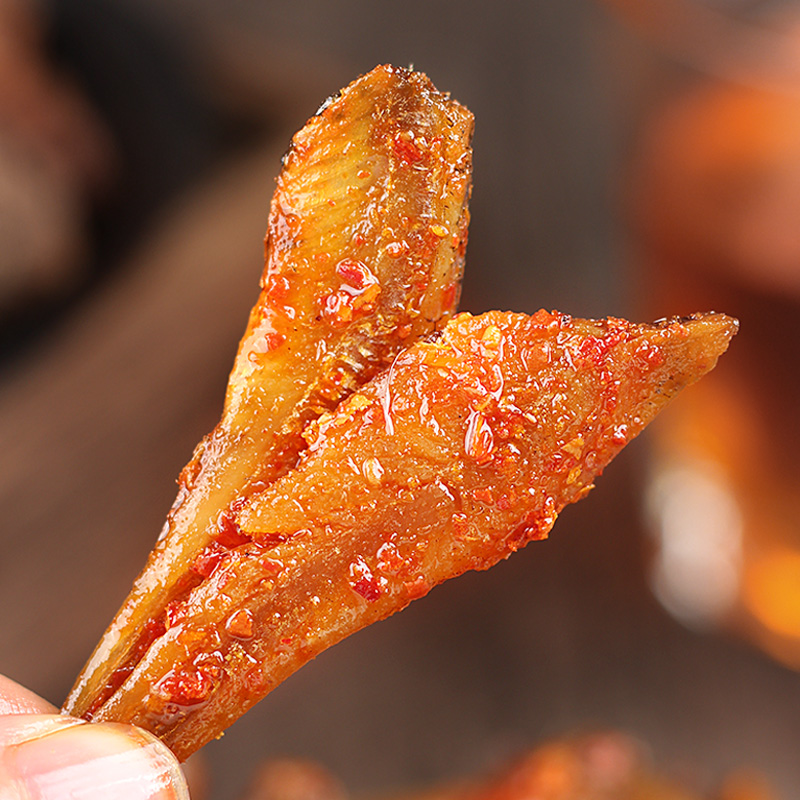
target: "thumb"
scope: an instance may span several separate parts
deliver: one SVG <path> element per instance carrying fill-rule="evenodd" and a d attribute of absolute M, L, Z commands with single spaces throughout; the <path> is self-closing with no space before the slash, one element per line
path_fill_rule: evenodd
<path fill-rule="evenodd" d="M 0 716 L 0 800 L 185 800 L 189 800 L 189 793 L 178 762 L 166 746 L 150 734 L 131 726 L 109 723 L 92 724 L 65 716 L 24 714 Z"/>

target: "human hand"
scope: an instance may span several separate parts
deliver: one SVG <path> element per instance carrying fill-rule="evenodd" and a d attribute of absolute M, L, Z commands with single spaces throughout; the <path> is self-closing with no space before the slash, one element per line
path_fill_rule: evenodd
<path fill-rule="evenodd" d="M 60 715 L 52 705 L 7 678 L 0 676 L 0 800 L 189 800 L 189 793 L 178 762 L 165 745 L 148 733 L 132 726 L 106 723 L 94 724 Z"/>

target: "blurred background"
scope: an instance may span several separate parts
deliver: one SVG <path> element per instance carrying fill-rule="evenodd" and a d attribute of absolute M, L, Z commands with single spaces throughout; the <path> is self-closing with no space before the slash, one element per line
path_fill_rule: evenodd
<path fill-rule="evenodd" d="M 586 501 L 565 511 L 550 541 L 535 544 L 487 573 L 465 575 L 396 616 L 344 642 L 292 677 L 201 755 L 211 798 L 236 799 L 262 759 L 287 755 L 318 761 L 358 794 L 380 794 L 475 774 L 553 735 L 598 727 L 622 729 L 647 742 L 661 767 L 706 794 L 733 772 L 753 769 L 774 787 L 757 798 L 792 798 L 800 785 L 800 472 L 794 455 L 800 445 L 797 313 L 800 307 L 800 4 L 750 0 L 538 0 L 498 2 L 255 0 L 0 0 L 0 509 L 0 670 L 59 704 L 138 572 L 172 502 L 177 473 L 219 416 L 228 370 L 258 288 L 269 199 L 288 140 L 327 96 L 379 63 L 412 64 L 475 112 L 476 122 L 472 219 L 462 309 L 560 310 L 576 315 L 650 318 L 715 309 L 740 316 L 743 330 L 713 376 L 687 392 L 647 435 L 626 450 Z"/>

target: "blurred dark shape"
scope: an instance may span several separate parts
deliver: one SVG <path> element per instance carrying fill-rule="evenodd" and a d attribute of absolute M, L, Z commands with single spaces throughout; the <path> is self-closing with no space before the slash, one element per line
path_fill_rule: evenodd
<path fill-rule="evenodd" d="M 572 737 L 544 743 L 524 756 L 482 786 L 464 794 L 467 800 L 562 800 L 691 800 L 691 796 L 683 791 L 678 785 L 656 774 L 642 744 L 627 736 L 612 731 Z"/>
<path fill-rule="evenodd" d="M 671 59 L 713 77 L 791 94 L 800 97 L 800 53 L 791 30 L 791 20 L 796 11 L 796 0 L 726 0 L 720 3 L 713 0 L 600 0 L 618 14 L 641 35 Z"/>
<path fill-rule="evenodd" d="M 209 771 L 203 754 L 198 753 L 180 765 L 190 790 L 191 800 L 208 800 L 211 781 L 210 780 Z"/>
<path fill-rule="evenodd" d="M 800 97 L 737 84 L 703 82 L 658 110 L 646 126 L 636 181 L 635 212 L 643 237 L 666 258 L 713 273 L 713 278 L 776 296 L 784 294 L 800 296 Z M 800 49 L 800 25 L 796 41 Z"/>
<path fill-rule="evenodd" d="M 348 800 L 349 796 L 338 780 L 318 764 L 303 760 L 286 758 L 271 760 L 262 764 L 257 770 L 241 800 Z"/>
<path fill-rule="evenodd" d="M 13 355 L 86 297 L 141 237 L 156 212 L 247 136 L 235 120 L 226 117 L 199 83 L 191 79 L 191 56 L 178 46 L 168 27 L 127 4 L 90 0 L 55 0 L 46 6 L 47 15 L 35 16 L 25 0 L 12 0 L 0 18 L 13 45 L 1 49 L 9 61 L 0 77 L 0 202 L 4 202 L 2 230 L 3 261 L 0 265 L 0 307 L 4 311 L 0 328 L 0 359 Z"/>
<path fill-rule="evenodd" d="M 647 747 L 634 737 L 615 731 L 598 731 L 567 736 L 546 741 L 522 754 L 500 768 L 486 775 L 472 775 L 448 783 L 377 796 L 394 800 L 712 800 L 775 800 L 775 796 L 767 780 L 758 773 L 750 771 L 735 772 L 725 778 L 719 788 L 710 792 L 692 785 L 692 781 L 667 775 L 665 770 L 657 768 Z M 240 800 L 346 800 L 351 796 L 327 771 L 312 762 L 285 760 L 266 761 Z"/>
<path fill-rule="evenodd" d="M 697 387 L 655 427 L 654 476 L 650 486 L 649 502 L 656 538 L 654 586 L 661 600 L 679 617 L 693 626 L 724 625 L 737 631 L 786 664 L 800 669 L 800 467 L 796 457 L 800 444 L 800 422 L 796 410 L 800 401 L 800 176 L 800 81 L 796 93 L 756 87 L 756 80 L 745 85 L 699 75 L 657 107 L 644 125 L 631 179 L 633 229 L 641 260 L 640 303 L 646 314 L 655 316 L 721 307 L 741 320 L 741 335 L 721 368 L 706 384 Z M 783 33 L 800 45 L 800 23 L 783 18 Z"/>
<path fill-rule="evenodd" d="M 715 795 L 714 800 L 776 800 L 777 796 L 769 782 L 762 774 L 749 770 L 739 770 L 734 772 L 725 779 Z"/>
<path fill-rule="evenodd" d="M 113 168 L 113 150 L 109 132 L 76 84 L 50 62 L 46 52 L 44 26 L 35 6 L 24 0 L 8 0 L 0 5 L 0 313 L 6 328 L 8 316 L 25 303 L 38 302 L 76 283 L 88 245 L 86 225 L 91 199 L 108 186 Z"/>
<path fill-rule="evenodd" d="M 196 178 L 221 151 L 221 123 L 200 87 L 187 80 L 187 57 L 167 28 L 134 11 L 130 4 L 105 2 L 101 0 L 55 0 L 50 7 L 50 46 L 54 59 L 75 76 L 111 131 L 119 152 L 120 170 L 113 191 L 99 210 L 97 236 L 101 239 L 99 258 L 119 255 L 119 249 L 140 231 L 145 218 L 182 186 Z"/>

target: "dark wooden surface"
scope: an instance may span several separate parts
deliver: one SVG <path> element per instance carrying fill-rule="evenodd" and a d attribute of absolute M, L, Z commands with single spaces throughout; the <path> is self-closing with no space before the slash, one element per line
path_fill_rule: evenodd
<path fill-rule="evenodd" d="M 216 422 L 237 340 L 257 291 L 268 202 L 289 131 L 301 124 L 325 94 L 378 61 L 413 61 L 477 113 L 476 176 L 465 305 L 472 311 L 496 306 L 531 311 L 542 305 L 584 315 L 622 312 L 611 197 L 619 121 L 614 117 L 617 87 L 597 95 L 610 52 L 624 64 L 632 45 L 614 35 L 591 4 L 577 2 L 509 4 L 507 19 L 493 6 L 454 15 L 422 3 L 390 4 L 411 28 L 374 17 L 365 4 L 345 3 L 349 21 L 362 14 L 362 40 L 311 2 L 293 6 L 307 22 L 258 3 L 239 3 L 214 42 L 228 57 L 216 78 L 238 108 L 272 101 L 282 123 L 274 133 L 221 161 L 153 216 L 140 242 L 103 285 L 0 376 L 0 670 L 59 703 L 144 560 L 174 495 L 175 477 L 198 439 Z M 288 681 L 205 751 L 215 798 L 233 798 L 258 760 L 275 754 L 317 759 L 357 791 L 379 791 L 473 773 L 546 736 L 589 726 L 620 727 L 648 740 L 661 763 L 707 780 L 740 765 L 763 769 L 790 799 L 800 782 L 799 678 L 738 643 L 713 634 L 691 633 L 670 620 L 651 598 L 644 575 L 645 543 L 640 524 L 638 489 L 646 458 L 645 443 L 637 442 L 611 467 L 589 499 L 564 513 L 550 541 L 534 544 L 488 573 L 467 575 L 328 652 Z M 292 103 L 274 63 L 303 63 L 303 52 L 310 53 Z M 186 38 L 195 42 L 209 36 L 208 27 Z M 170 7 L 180 20 L 182 3 Z"/>

